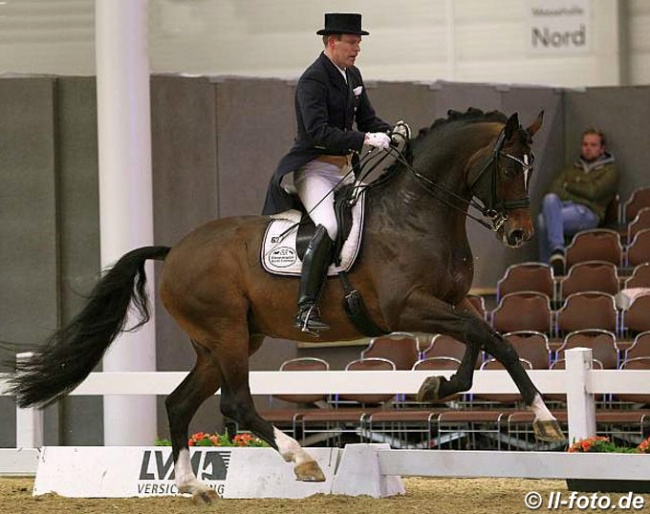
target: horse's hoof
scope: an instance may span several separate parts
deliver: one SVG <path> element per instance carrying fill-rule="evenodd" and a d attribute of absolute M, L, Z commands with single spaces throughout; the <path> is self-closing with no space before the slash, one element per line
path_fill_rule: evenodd
<path fill-rule="evenodd" d="M 439 399 L 439 391 L 441 383 L 440 377 L 432 376 L 425 379 L 418 392 L 416 398 L 418 402 L 429 402 L 434 401 Z"/>
<path fill-rule="evenodd" d="M 207 489 L 196 491 L 192 496 L 192 500 L 195 505 L 210 505 L 219 498 L 218 494 L 212 489 Z"/>
<path fill-rule="evenodd" d="M 296 480 L 300 481 L 311 482 L 325 482 L 325 476 L 323 472 L 317 463 L 318 462 L 311 460 L 298 465 L 294 469 L 294 471 L 296 476 Z"/>
<path fill-rule="evenodd" d="M 533 428 L 536 439 L 546 442 L 561 442 L 566 441 L 566 437 L 556 420 L 533 420 Z"/>

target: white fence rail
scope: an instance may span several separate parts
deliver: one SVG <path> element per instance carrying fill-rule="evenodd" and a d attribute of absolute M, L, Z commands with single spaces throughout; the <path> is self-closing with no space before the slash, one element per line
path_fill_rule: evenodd
<path fill-rule="evenodd" d="M 539 390 L 545 394 L 567 393 L 569 440 L 586 437 L 595 434 L 595 412 L 594 395 L 606 393 L 628 393 L 647 394 L 650 389 L 650 371 L 640 370 L 591 370 L 591 350 L 579 348 L 566 351 L 567 365 L 565 370 L 531 370 L 529 375 Z M 378 371 L 356 372 L 343 371 L 283 372 L 268 372 L 260 371 L 250 373 L 251 393 L 257 395 L 287 394 L 338 393 L 416 393 L 425 378 L 433 374 L 450 375 L 450 372 L 414 371 Z M 185 372 L 106 372 L 92 374 L 70 395 L 167 395 L 185 378 Z M 41 410 L 36 409 L 17 409 L 17 449 L 36 448 L 42 446 L 43 427 Z M 507 372 L 498 370 L 476 371 L 470 393 L 515 393 L 517 389 Z M 0 375 L 0 395 L 6 395 L 6 376 Z"/>

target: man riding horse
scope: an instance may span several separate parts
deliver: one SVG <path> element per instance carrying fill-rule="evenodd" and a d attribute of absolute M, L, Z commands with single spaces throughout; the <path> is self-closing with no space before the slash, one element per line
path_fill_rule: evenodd
<path fill-rule="evenodd" d="M 323 39 L 325 49 L 311 66 L 300 76 L 295 95 L 295 110 L 297 122 L 297 134 L 293 148 L 282 159 L 269 184 L 263 214 L 275 214 L 291 208 L 294 201 L 281 185 L 283 177 L 294 172 L 294 184 L 301 202 L 317 228 L 307 247 L 304 257 L 298 300 L 298 311 L 293 325 L 305 332 L 315 332 L 330 328 L 320 318 L 317 303 L 332 256 L 333 243 L 337 238 L 338 229 L 334 208 L 334 190 L 353 181 L 354 177 L 350 172 L 353 160 L 364 144 L 385 150 L 390 144 L 392 126 L 376 116 L 367 93 L 359 70 L 354 65 L 363 35 L 370 34 L 361 28 L 361 15 L 349 13 L 325 13 L 325 27 L 317 32 Z M 404 136 L 409 128 L 400 123 L 394 132 Z M 352 129 L 356 119 L 358 131 Z"/>

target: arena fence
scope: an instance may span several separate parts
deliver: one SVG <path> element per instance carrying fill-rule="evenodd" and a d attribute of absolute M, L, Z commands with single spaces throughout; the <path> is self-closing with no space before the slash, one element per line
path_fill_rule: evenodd
<path fill-rule="evenodd" d="M 650 383 L 650 370 L 592 370 L 591 349 L 577 348 L 566 351 L 566 370 L 531 370 L 529 375 L 543 394 L 566 394 L 569 432 L 569 440 L 587 437 L 596 433 L 594 395 L 613 393 L 646 394 Z M 345 371 L 301 372 L 260 372 L 251 372 L 250 380 L 251 392 L 256 395 L 333 393 L 416 393 L 425 378 L 431 375 L 432 371 L 371 371 L 353 374 Z M 415 465 L 423 459 L 445 459 L 445 468 L 456 476 L 482 476 L 492 468 L 499 469 L 504 467 L 494 465 L 496 454 L 509 454 L 497 458 L 521 460 L 522 466 L 512 468 L 516 474 L 507 476 L 532 476 L 515 470 L 536 469 L 529 460 L 562 459 L 549 453 L 527 452 L 490 452 L 485 470 L 472 464 L 471 451 L 465 457 L 456 454 L 466 452 L 430 451 L 389 450 L 391 456 L 387 458 L 382 451 L 378 457 L 385 475 L 426 475 L 425 469 L 441 470 L 439 466 Z M 182 381 L 187 373 L 177 372 L 93 372 L 71 395 L 167 395 Z M 43 422 L 41 410 L 36 409 L 17 409 L 17 448 L 0 450 L 0 474 L 34 474 L 38 457 L 37 448 L 42 446 Z M 514 384 L 505 370 L 476 371 L 470 394 L 517 393 Z M 618 464 L 605 465 L 602 469 L 617 470 Z M 5 391 L 4 376 L 0 375 L 0 391 Z M 610 455 L 611 459 L 621 459 L 619 455 Z M 549 475 L 534 475 L 541 478 Z"/>

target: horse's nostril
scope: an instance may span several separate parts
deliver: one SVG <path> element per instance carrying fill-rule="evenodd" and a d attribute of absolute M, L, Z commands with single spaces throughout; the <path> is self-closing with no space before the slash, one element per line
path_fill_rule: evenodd
<path fill-rule="evenodd" d="M 510 232 L 510 236 L 509 238 L 511 242 L 515 243 L 519 243 L 523 241 L 524 239 L 524 234 L 523 230 L 519 229 L 517 229 Z"/>

